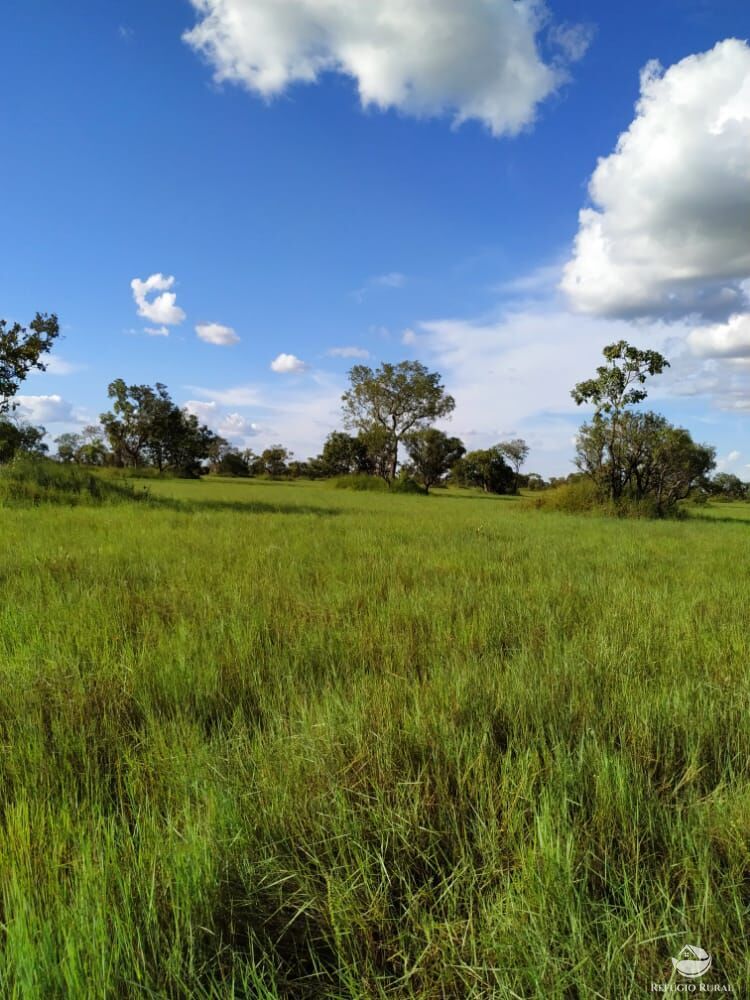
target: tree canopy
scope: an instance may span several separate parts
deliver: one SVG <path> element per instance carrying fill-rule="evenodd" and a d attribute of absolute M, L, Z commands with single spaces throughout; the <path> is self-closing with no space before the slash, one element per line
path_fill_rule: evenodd
<path fill-rule="evenodd" d="M 388 459 L 385 470 L 386 477 L 390 482 L 396 477 L 399 443 L 409 431 L 421 428 L 433 421 L 447 416 L 455 409 L 455 401 L 445 390 L 439 373 L 431 372 L 418 361 L 404 361 L 397 364 L 384 363 L 376 370 L 364 365 L 354 366 L 349 373 L 350 387 L 342 398 L 345 422 L 350 428 L 365 432 L 380 428 L 388 435 Z"/>
<path fill-rule="evenodd" d="M 32 370 L 46 371 L 46 364 L 42 359 L 50 350 L 60 331 L 57 316 L 38 313 L 27 329 L 18 323 L 8 324 L 6 320 L 0 319 L 0 415 L 14 408 L 13 399 L 21 384 Z"/>

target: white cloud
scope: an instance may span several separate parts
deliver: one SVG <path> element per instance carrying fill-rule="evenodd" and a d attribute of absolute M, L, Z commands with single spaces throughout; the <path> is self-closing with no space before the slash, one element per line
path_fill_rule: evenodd
<path fill-rule="evenodd" d="M 419 117 L 449 114 L 457 125 L 469 119 L 481 121 L 494 135 L 515 134 L 533 122 L 538 104 L 555 91 L 567 77 L 562 62 L 580 57 L 586 48 L 585 31 L 570 25 L 551 38 L 563 55 L 547 64 L 540 54 L 536 37 L 548 18 L 543 0 L 347 0 L 190 0 L 199 15 L 197 25 L 182 37 L 211 63 L 216 81 L 237 83 L 269 100 L 296 83 L 312 84 L 328 71 L 342 74 L 355 80 L 362 105 L 399 111 Z"/>
<path fill-rule="evenodd" d="M 707 52 L 685 58 L 665 71 L 655 62 L 648 63 L 641 76 L 641 94 L 634 119 L 611 155 L 600 160 L 588 186 L 593 206 L 582 209 L 573 258 L 566 266 L 562 284 L 577 311 L 620 317 L 658 317 L 670 319 L 697 314 L 717 321 L 746 310 L 748 286 L 742 282 L 750 276 L 750 47 L 742 40 L 728 39 Z"/>
<path fill-rule="evenodd" d="M 184 311 L 176 305 L 176 293 L 169 290 L 174 286 L 175 280 L 174 276 L 164 276 L 160 272 L 152 275 L 144 281 L 135 277 L 131 282 L 131 287 L 134 300 L 138 308 L 138 315 L 159 326 L 178 325 L 184 321 L 185 315 Z"/>
<path fill-rule="evenodd" d="M 260 432 L 260 428 L 258 424 L 250 420 L 246 417 L 238 413 L 229 413 L 220 420 L 217 426 L 217 430 L 220 435 L 232 441 L 239 439 L 243 440 L 249 437 L 256 437 Z"/>
<path fill-rule="evenodd" d="M 59 395 L 53 394 L 51 395 L 18 395 L 14 400 L 19 404 L 16 413 L 24 419 L 34 424 L 43 423 L 55 423 L 75 420 L 72 405 Z"/>
<path fill-rule="evenodd" d="M 161 326 L 159 327 L 145 327 L 144 331 L 147 335 L 155 337 L 169 337 L 169 329 L 165 326 Z"/>
<path fill-rule="evenodd" d="M 47 373 L 56 376 L 67 376 L 81 370 L 82 366 L 74 363 L 69 362 L 56 355 L 52 355 L 44 361 Z"/>
<path fill-rule="evenodd" d="M 209 416 L 201 418 L 227 437 L 231 423 L 236 426 L 238 418 L 246 420 L 247 445 L 258 451 L 280 441 L 302 458 L 318 454 L 328 433 L 341 425 L 341 396 L 344 390 L 343 379 L 316 371 L 316 376 L 301 383 L 274 383 L 270 385 L 242 385 L 222 389 L 191 387 L 197 397 L 206 399 L 211 409 L 201 411 Z M 202 406 L 201 401 L 186 404 L 191 408 Z M 225 417 L 223 407 L 231 408 L 231 412 Z M 251 411 L 246 414 L 236 413 L 245 408 Z"/>
<path fill-rule="evenodd" d="M 750 314 L 737 314 L 730 317 L 726 323 L 710 325 L 693 329 L 688 338 L 688 343 L 693 353 L 701 357 L 750 357 Z M 750 220 L 748 226 L 750 230 Z"/>
<path fill-rule="evenodd" d="M 188 400 L 183 407 L 187 412 L 195 416 L 202 422 L 210 425 L 216 418 L 219 412 L 219 404 L 215 401 L 204 401 Z"/>
<path fill-rule="evenodd" d="M 329 357 L 334 357 L 348 359 L 360 359 L 365 360 L 370 358 L 370 352 L 366 349 L 354 346 L 346 346 L 344 347 L 335 347 L 330 349 L 326 352 Z"/>
<path fill-rule="evenodd" d="M 217 400 L 204 401 L 200 400 L 189 400 L 184 404 L 183 409 L 192 414 L 217 433 L 231 442 L 243 446 L 247 446 L 248 439 L 255 437 L 262 431 L 259 425 L 238 412 L 226 413 L 223 408 Z"/>
<path fill-rule="evenodd" d="M 277 373 L 282 374 L 300 373 L 306 370 L 307 364 L 292 354 L 280 353 L 272 362 L 270 366 L 271 370 Z"/>
<path fill-rule="evenodd" d="M 401 341 L 403 345 L 410 346 L 417 342 L 417 335 L 414 330 L 409 328 L 404 330 L 401 337 Z"/>
<path fill-rule="evenodd" d="M 230 346 L 237 343 L 241 340 L 233 328 L 215 323 L 209 323 L 205 324 L 198 324 L 195 328 L 197 334 L 199 338 L 208 343 L 219 346 Z"/>

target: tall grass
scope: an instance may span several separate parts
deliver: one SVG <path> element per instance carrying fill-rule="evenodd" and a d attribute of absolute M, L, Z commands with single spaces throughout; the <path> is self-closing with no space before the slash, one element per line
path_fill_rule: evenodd
<path fill-rule="evenodd" d="M 148 489 L 142 484 L 128 483 L 105 477 L 101 470 L 93 471 L 84 467 L 63 464 L 45 459 L 26 457 L 20 457 L 0 467 L 0 505 L 16 504 L 21 505 L 59 504 L 72 505 L 85 504 L 120 503 L 148 498 Z"/>
<path fill-rule="evenodd" d="M 490 998 L 641 997 L 673 975 L 670 959 L 686 943 L 703 945 L 715 958 L 710 981 L 731 983 L 739 996 L 750 984 L 746 945 L 750 899 L 750 751 L 747 609 L 750 592 L 750 524 L 607 521 L 520 510 L 517 500 L 448 492 L 431 498 L 338 492 L 317 484 L 174 482 L 152 484 L 173 506 L 7 509 L 0 518 L 4 599 L 0 607 L 0 995 L 9 997 Z"/>

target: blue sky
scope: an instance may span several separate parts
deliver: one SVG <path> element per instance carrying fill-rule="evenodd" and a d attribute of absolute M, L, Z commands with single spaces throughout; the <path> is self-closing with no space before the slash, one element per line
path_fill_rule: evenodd
<path fill-rule="evenodd" d="M 568 396 L 572 383 L 591 374 L 602 345 L 620 337 L 665 350 L 674 367 L 653 393 L 653 405 L 718 449 L 723 465 L 749 478 L 750 239 L 750 147 L 750 11 L 745 0 L 654 0 L 624 4 L 466 0 L 458 17 L 453 0 L 380 0 L 334 4 L 327 0 L 111 0 L 107 3 L 11 0 L 4 12 L 4 77 L 0 124 L 4 138 L 0 315 L 27 322 L 36 310 L 58 312 L 65 331 L 49 373 L 32 376 L 23 387 L 22 412 L 58 435 L 106 409 L 106 385 L 115 378 L 168 385 L 173 395 L 239 444 L 256 448 L 281 440 L 303 458 L 318 451 L 327 432 L 335 426 L 347 368 L 366 352 L 372 362 L 416 357 L 441 371 L 458 404 L 450 427 L 473 448 L 521 434 L 533 445 L 529 467 L 546 475 L 569 472 L 575 428 L 583 418 Z M 141 316 L 131 282 L 158 276 L 141 292 Z M 640 77 L 651 59 L 663 67 Z M 600 156 L 608 159 L 588 188 Z"/>

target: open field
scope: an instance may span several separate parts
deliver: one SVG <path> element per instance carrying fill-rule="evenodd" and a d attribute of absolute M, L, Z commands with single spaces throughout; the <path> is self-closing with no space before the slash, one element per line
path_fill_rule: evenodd
<path fill-rule="evenodd" d="M 717 506 L 686 522 L 622 522 L 525 511 L 516 500 L 442 492 L 430 498 L 348 493 L 317 484 L 164 481 L 148 484 L 166 505 L 1 510 L 0 701 L 0 980 L 2 997 L 371 998 L 642 997 L 673 975 L 670 958 L 689 942 L 713 954 L 712 981 L 733 985 L 737 996 L 747 995 L 750 973 L 746 944 L 750 898 L 750 523 L 724 521 L 730 505 Z"/>

